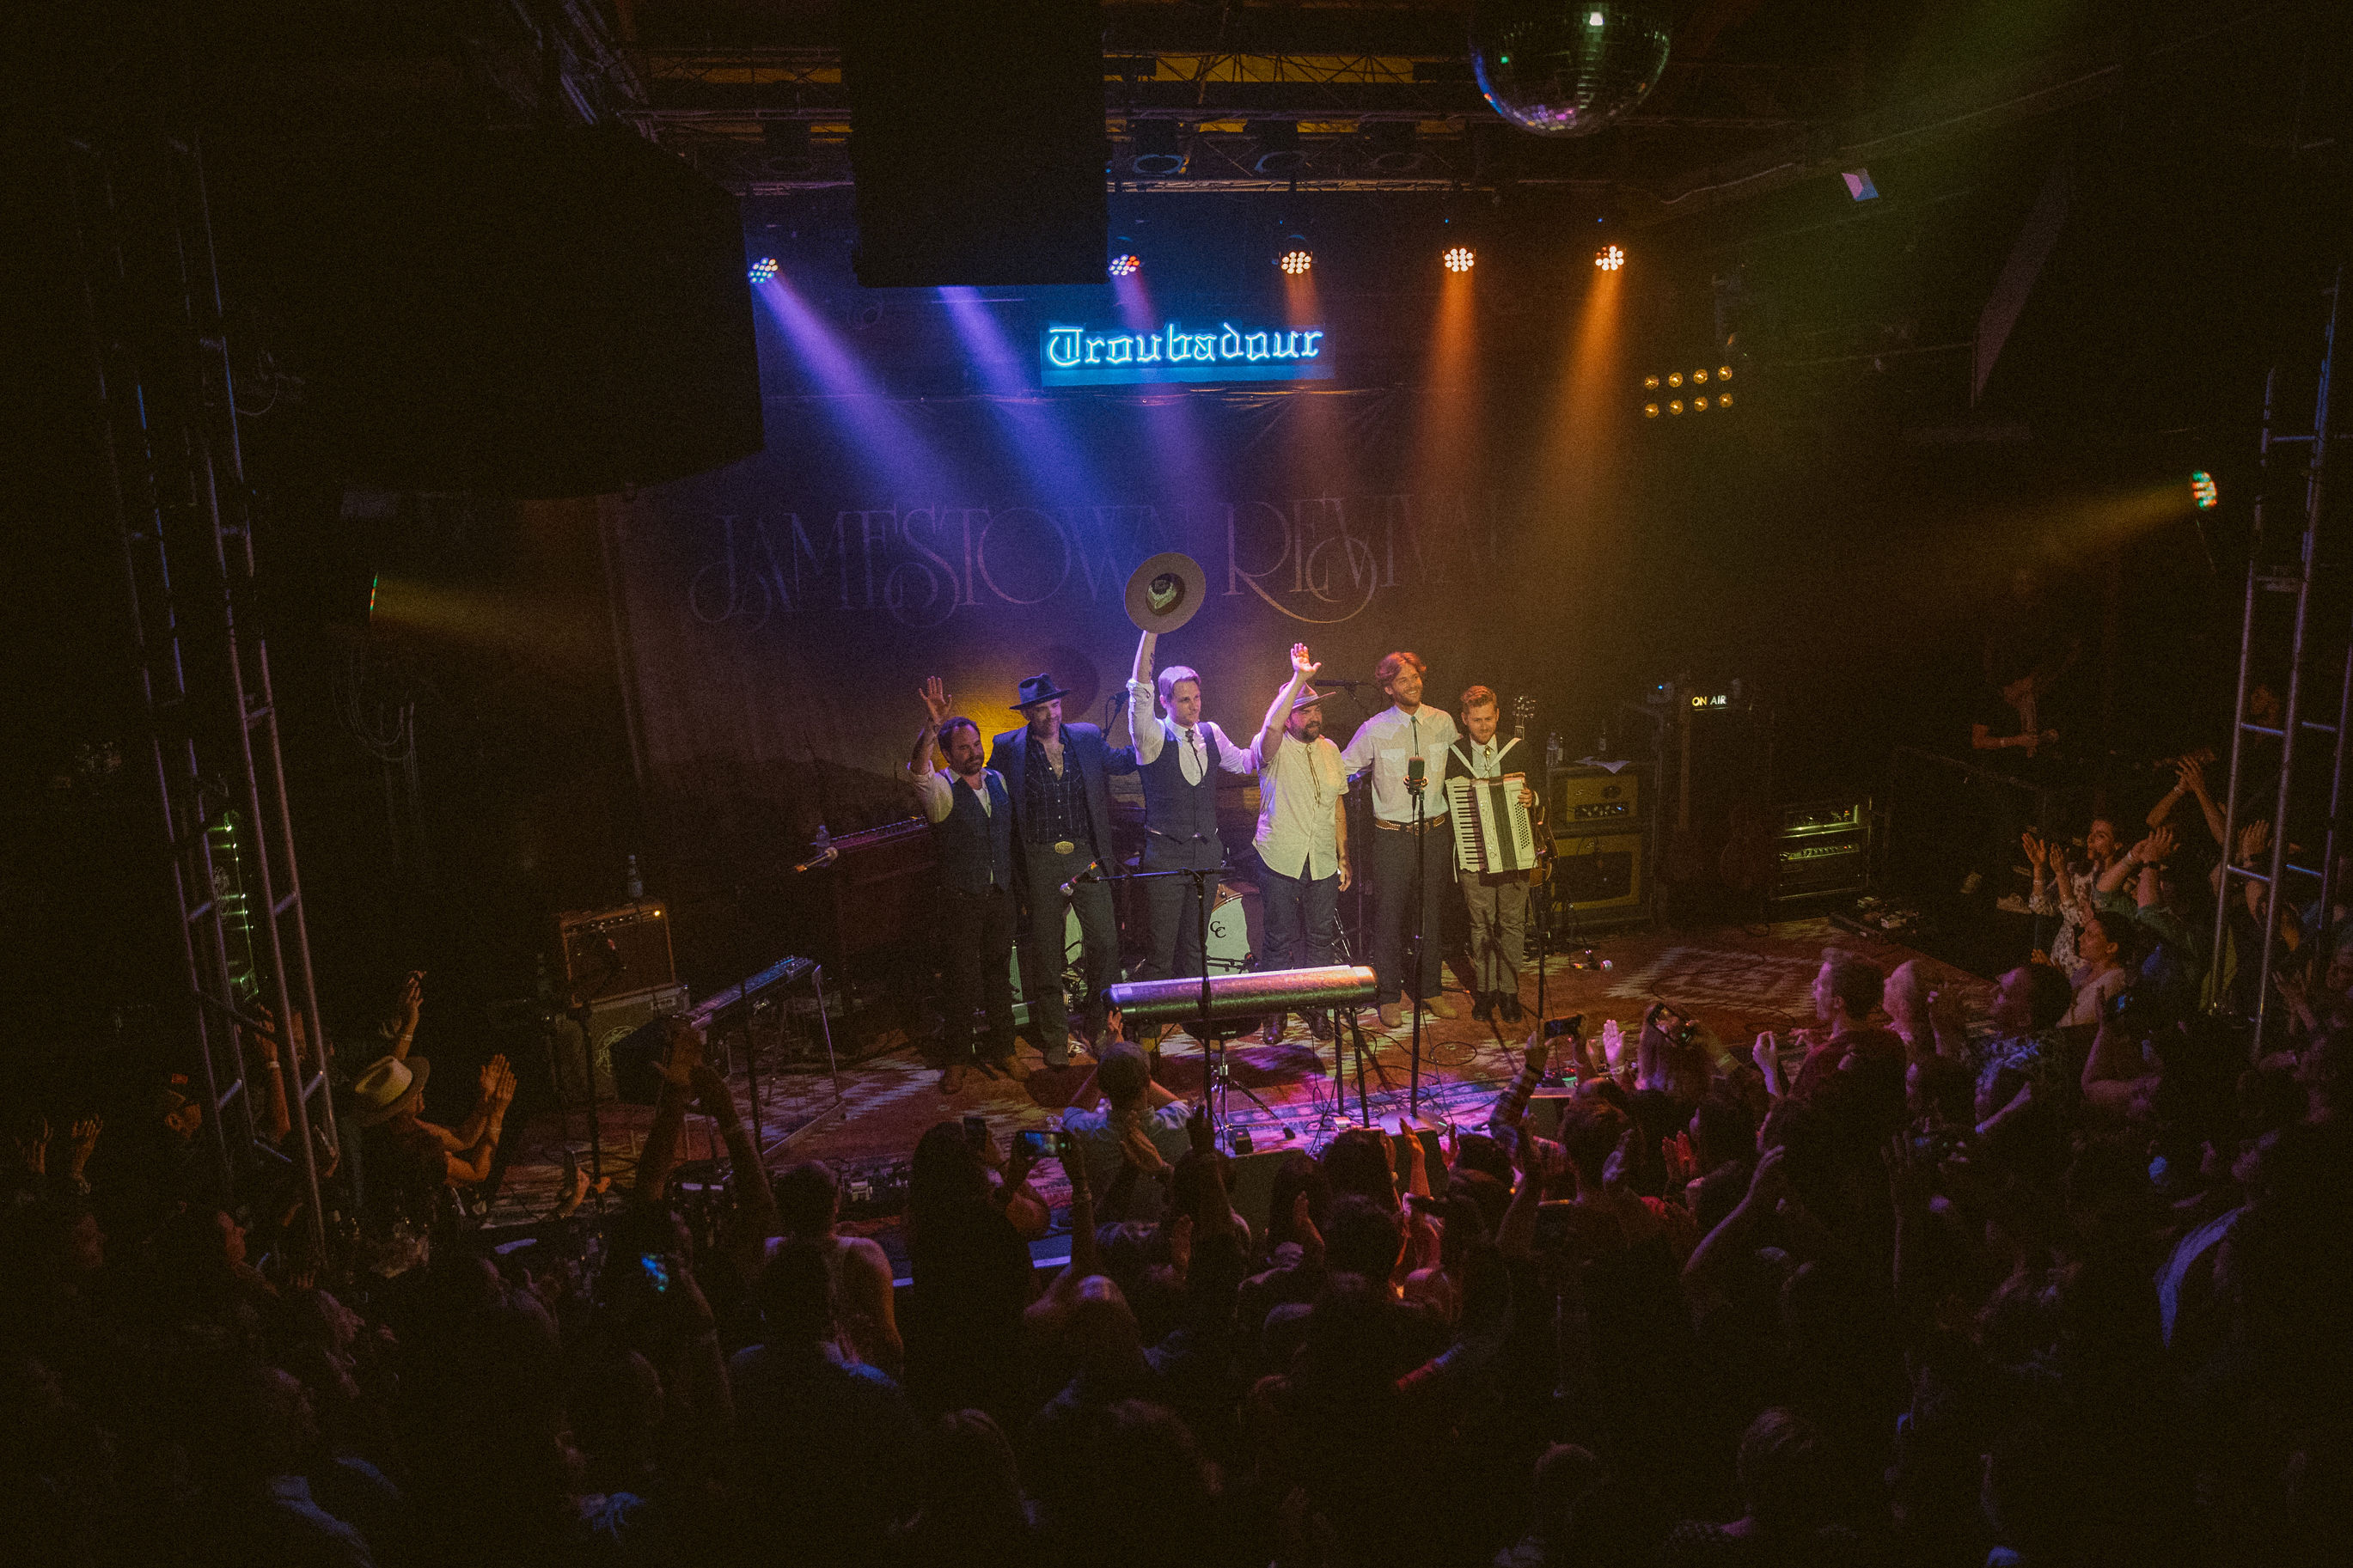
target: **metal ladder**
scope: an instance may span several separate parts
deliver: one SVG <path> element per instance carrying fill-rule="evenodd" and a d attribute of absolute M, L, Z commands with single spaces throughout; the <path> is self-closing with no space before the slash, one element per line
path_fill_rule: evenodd
<path fill-rule="evenodd" d="M 240 992 L 266 998 L 277 1019 L 276 1048 L 314 1256 L 325 1238 L 313 1126 L 332 1153 L 339 1147 L 297 868 L 269 657 L 253 608 L 255 556 L 200 144 L 160 108 L 142 122 L 67 141 L 89 341 L 87 395 L 108 468 L 106 531 L 121 558 L 129 645 L 160 806 L 156 880 L 169 884 L 192 1033 L 209 1104 L 210 1144 L 222 1190 L 232 1201 L 249 1193 L 253 1172 L 280 1158 L 264 1139 L 244 1046 L 257 1021 Z M 251 885 L 239 880 L 248 858 L 214 854 L 216 836 L 249 832 Z M 290 1021 L 300 1018 L 317 1067 L 306 1076 Z"/>
<path fill-rule="evenodd" d="M 2264 888 L 2262 945 L 2252 1018 L 2260 1042 L 2273 987 L 2269 982 L 2284 890 L 2293 878 L 2300 886 L 2316 884 L 2324 917 L 2333 897 L 2349 733 L 2353 735 L 2353 625 L 2348 632 L 2334 722 L 2304 718 L 2307 670 L 2324 574 L 2321 552 L 2335 359 L 2345 321 L 2345 271 L 2341 263 L 2321 292 L 2326 308 L 2309 429 L 2276 434 L 2281 390 L 2277 366 L 2267 375 L 2259 454 L 2261 475 L 2255 496 L 2224 816 L 2223 875 L 2218 896 L 2212 952 L 2218 971 L 2229 931 L 2231 904 L 2242 881 Z M 2292 643 L 2279 725 L 2275 728 L 2250 721 L 2247 696 L 2255 679 L 2258 606 L 2272 595 L 2293 595 Z M 2272 833 L 2266 870 L 2237 865 L 2236 840 L 2241 824 L 2242 763 L 2248 735 L 2277 739 L 2281 748 L 2276 799 L 2253 805 L 2270 809 Z M 2306 735 L 2327 736 L 2331 745 L 2329 790 L 2322 851 L 2317 868 L 2289 861 L 2289 816 Z M 2265 511 L 2277 478 L 2304 479 L 2295 561 L 2290 565 L 2265 549 Z M 2300 467 L 2283 472 L 2277 465 L 2295 462 L 2301 447 Z"/>

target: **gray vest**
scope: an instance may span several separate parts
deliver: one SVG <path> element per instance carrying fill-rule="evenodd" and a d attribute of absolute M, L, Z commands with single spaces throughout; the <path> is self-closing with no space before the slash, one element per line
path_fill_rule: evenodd
<path fill-rule="evenodd" d="M 951 779 L 953 806 L 949 816 L 933 826 L 943 885 L 960 892 L 979 893 L 992 885 L 1010 890 L 1013 885 L 1012 805 L 1002 779 L 991 770 L 983 776 L 990 796 L 990 811 L 984 813 L 970 790 Z"/>
<path fill-rule="evenodd" d="M 1202 749 L 1203 776 L 1198 784 L 1187 782 L 1179 761 L 1186 745 L 1181 729 L 1175 730 L 1154 763 L 1139 769 L 1145 805 L 1146 840 L 1144 865 L 1148 868 L 1206 868 L 1220 864 L 1224 855 L 1217 826 L 1218 755 L 1214 741 L 1204 725 L 1195 727 Z"/>

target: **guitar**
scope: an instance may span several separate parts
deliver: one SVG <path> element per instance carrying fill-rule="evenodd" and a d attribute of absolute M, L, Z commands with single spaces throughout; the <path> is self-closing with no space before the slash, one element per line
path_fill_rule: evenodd
<path fill-rule="evenodd" d="M 1531 813 L 1535 846 L 1535 864 L 1525 874 L 1531 886 L 1542 885 L 1549 877 L 1555 852 L 1553 839 L 1546 825 L 1545 816 L 1549 780 L 1546 775 L 1543 787 L 1535 788 L 1536 803 Z M 1524 694 L 1514 700 L 1513 709 L 1514 742 L 1525 744 L 1527 723 L 1535 717 L 1535 702 L 1532 696 Z"/>

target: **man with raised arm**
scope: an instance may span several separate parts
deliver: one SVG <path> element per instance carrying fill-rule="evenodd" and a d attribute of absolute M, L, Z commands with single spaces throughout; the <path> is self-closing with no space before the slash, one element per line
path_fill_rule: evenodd
<path fill-rule="evenodd" d="M 940 678 L 932 677 L 920 690 L 928 714 L 907 767 L 933 830 L 939 862 L 940 915 L 946 986 L 942 1092 L 955 1092 L 973 1063 L 1013 1077 L 1014 1027 L 1010 987 L 1010 956 L 1017 925 L 1012 800 L 1000 774 L 985 765 L 982 738 L 973 720 L 955 716 Z M 973 1032 L 974 1010 L 986 1007 L 986 1047 Z M 949 764 L 944 775 L 932 765 L 934 741 Z"/>
<path fill-rule="evenodd" d="M 1224 849 L 1217 829 L 1218 773 L 1247 775 L 1253 770 L 1250 756 L 1213 722 L 1203 721 L 1201 682 L 1197 670 L 1173 665 L 1158 674 L 1157 696 L 1166 716 L 1155 714 L 1152 672 L 1157 633 L 1142 632 L 1128 688 L 1130 725 L 1144 794 L 1145 838 L 1140 869 L 1148 873 L 1177 869 L 1212 871 L 1223 864 Z M 1151 930 L 1147 977 L 1199 976 L 1206 963 L 1200 931 L 1200 896 L 1214 878 L 1162 877 L 1145 881 Z"/>
<path fill-rule="evenodd" d="M 1345 810 L 1346 778 L 1338 750 L 1322 732 L 1321 697 L 1309 683 L 1318 668 L 1303 643 L 1291 649 L 1292 676 L 1271 702 L 1248 755 L 1261 780 L 1261 809 L 1254 841 L 1264 869 L 1261 880 L 1271 968 L 1286 969 L 1330 964 L 1334 960 L 1337 931 L 1337 894 L 1351 883 Z M 1310 1013 L 1305 1020 L 1316 1039 L 1332 1038 L 1333 1024 L 1327 1014 Z M 1265 1022 L 1263 1037 L 1271 1044 L 1282 1037 L 1284 1016 L 1279 1013 Z"/>

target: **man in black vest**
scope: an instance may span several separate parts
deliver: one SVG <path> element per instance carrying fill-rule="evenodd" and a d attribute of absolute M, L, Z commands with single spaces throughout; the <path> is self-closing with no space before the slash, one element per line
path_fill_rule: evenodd
<path fill-rule="evenodd" d="M 1157 633 L 1146 629 L 1141 636 L 1128 691 L 1130 723 L 1145 805 L 1145 841 L 1140 870 L 1214 869 L 1224 864 L 1224 851 L 1216 823 L 1219 772 L 1247 777 L 1253 772 L 1249 755 L 1213 723 L 1202 720 L 1201 679 L 1189 667 L 1173 666 L 1159 674 L 1156 693 L 1167 710 L 1165 720 L 1155 713 L 1151 676 Z M 1200 938 L 1200 883 L 1214 879 L 1172 877 L 1145 881 L 1153 941 L 1147 977 L 1198 976 L 1204 972 L 1205 957 Z"/>
<path fill-rule="evenodd" d="M 1459 876 L 1470 919 L 1472 972 L 1475 989 L 1473 1017 L 1518 1023 L 1524 1016 L 1518 992 L 1530 893 L 1525 873 L 1514 871 L 1475 874 L 1465 871 Z M 1493 689 L 1480 684 L 1468 689 L 1461 697 L 1462 735 L 1448 747 L 1444 777 L 1493 778 L 1521 774 L 1520 805 L 1534 808 L 1537 799 L 1525 780 L 1536 776 L 1535 755 L 1520 737 L 1499 738 L 1500 703 Z"/>
<path fill-rule="evenodd" d="M 953 700 L 934 676 L 920 690 L 929 716 L 916 741 L 908 769 L 933 829 L 939 862 L 942 931 L 946 976 L 945 1060 L 939 1086 L 947 1094 L 960 1088 L 969 1064 L 1015 1077 L 1010 958 L 1017 921 L 1013 805 L 1001 775 L 983 765 L 983 746 L 977 726 L 969 719 L 951 716 Z M 973 1035 L 975 1008 L 986 1009 L 986 1048 Z M 935 738 L 949 765 L 947 775 L 935 772 L 931 756 Z"/>
<path fill-rule="evenodd" d="M 1065 910 L 1074 910 L 1081 924 L 1089 994 L 1086 1036 L 1091 1040 L 1102 1033 L 1110 987 L 1118 980 L 1118 930 L 1106 878 L 1113 868 L 1107 774 L 1134 772 L 1134 751 L 1112 752 L 1096 725 L 1062 723 L 1060 699 L 1067 694 L 1049 674 L 1024 679 L 1014 708 L 1025 717 L 1025 727 L 994 736 L 987 763 L 1002 775 L 1014 807 L 1016 868 L 1028 922 L 1020 971 L 1047 1066 L 1066 1067 L 1071 1029 L 1060 984 L 1064 963 Z"/>

